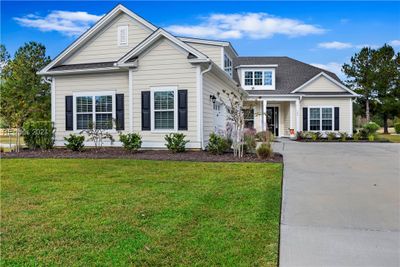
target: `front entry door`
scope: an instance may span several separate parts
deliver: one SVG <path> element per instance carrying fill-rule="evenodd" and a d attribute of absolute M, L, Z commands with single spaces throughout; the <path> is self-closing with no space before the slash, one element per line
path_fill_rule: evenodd
<path fill-rule="evenodd" d="M 277 107 L 267 107 L 267 124 L 270 132 L 274 134 L 275 136 L 279 136 L 279 108 Z"/>

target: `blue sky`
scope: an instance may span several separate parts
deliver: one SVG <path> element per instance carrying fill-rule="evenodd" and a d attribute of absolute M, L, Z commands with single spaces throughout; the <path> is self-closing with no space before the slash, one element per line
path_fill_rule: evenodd
<path fill-rule="evenodd" d="M 157 26 L 165 28 L 180 36 L 191 36 L 213 39 L 223 39 L 231 41 L 233 45 L 240 55 L 269 56 L 289 56 L 302 61 L 323 67 L 340 74 L 340 66 L 364 45 L 377 47 L 389 42 L 398 52 L 400 48 L 400 2 L 315 2 L 284 2 L 280 1 L 266 2 L 216 2 L 182 1 L 176 2 L 130 1 L 121 3 Z M 81 32 L 91 25 L 102 15 L 114 7 L 119 2 L 91 2 L 79 1 L 57 2 L 47 1 L 41 2 L 1 1 L 1 41 L 12 55 L 24 42 L 37 41 L 45 44 L 49 55 L 54 57 L 78 37 Z"/>

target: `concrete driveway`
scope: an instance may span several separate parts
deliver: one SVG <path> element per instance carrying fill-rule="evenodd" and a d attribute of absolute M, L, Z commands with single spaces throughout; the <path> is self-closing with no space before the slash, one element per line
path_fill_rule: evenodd
<path fill-rule="evenodd" d="M 356 143 L 301 143 L 289 141 L 283 141 L 275 146 L 275 150 L 280 151 L 284 154 L 283 198 L 281 224 L 280 266 L 400 266 L 400 144 Z"/>

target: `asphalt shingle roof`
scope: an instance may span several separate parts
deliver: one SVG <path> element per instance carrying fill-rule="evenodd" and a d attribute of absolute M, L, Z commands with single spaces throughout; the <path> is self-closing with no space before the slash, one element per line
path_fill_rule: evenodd
<path fill-rule="evenodd" d="M 278 65 L 275 74 L 276 90 L 251 90 L 247 91 L 250 95 L 254 94 L 259 95 L 288 94 L 311 79 L 323 71 L 325 73 L 337 81 L 341 82 L 339 78 L 333 73 L 313 66 L 288 57 L 239 57 L 233 60 L 234 67 L 241 65 Z M 235 69 L 233 77 L 236 82 L 240 83 L 237 70 Z M 345 92 L 339 94 L 349 94 L 351 93 Z"/>

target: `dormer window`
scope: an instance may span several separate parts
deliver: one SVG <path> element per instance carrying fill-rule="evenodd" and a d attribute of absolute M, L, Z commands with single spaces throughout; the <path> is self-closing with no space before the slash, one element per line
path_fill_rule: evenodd
<path fill-rule="evenodd" d="M 232 61 L 230 57 L 225 54 L 224 55 L 224 69 L 227 74 L 228 72 L 228 74 L 231 78 L 233 73 Z"/>
<path fill-rule="evenodd" d="M 262 90 L 262 89 L 269 90 L 275 90 L 275 70 L 273 69 L 260 69 L 254 70 L 246 69 L 242 69 L 242 80 L 243 88 L 249 90 L 253 89 L 257 89 Z"/>
<path fill-rule="evenodd" d="M 119 26 L 118 29 L 118 46 L 127 46 L 128 44 L 128 26 Z"/>

